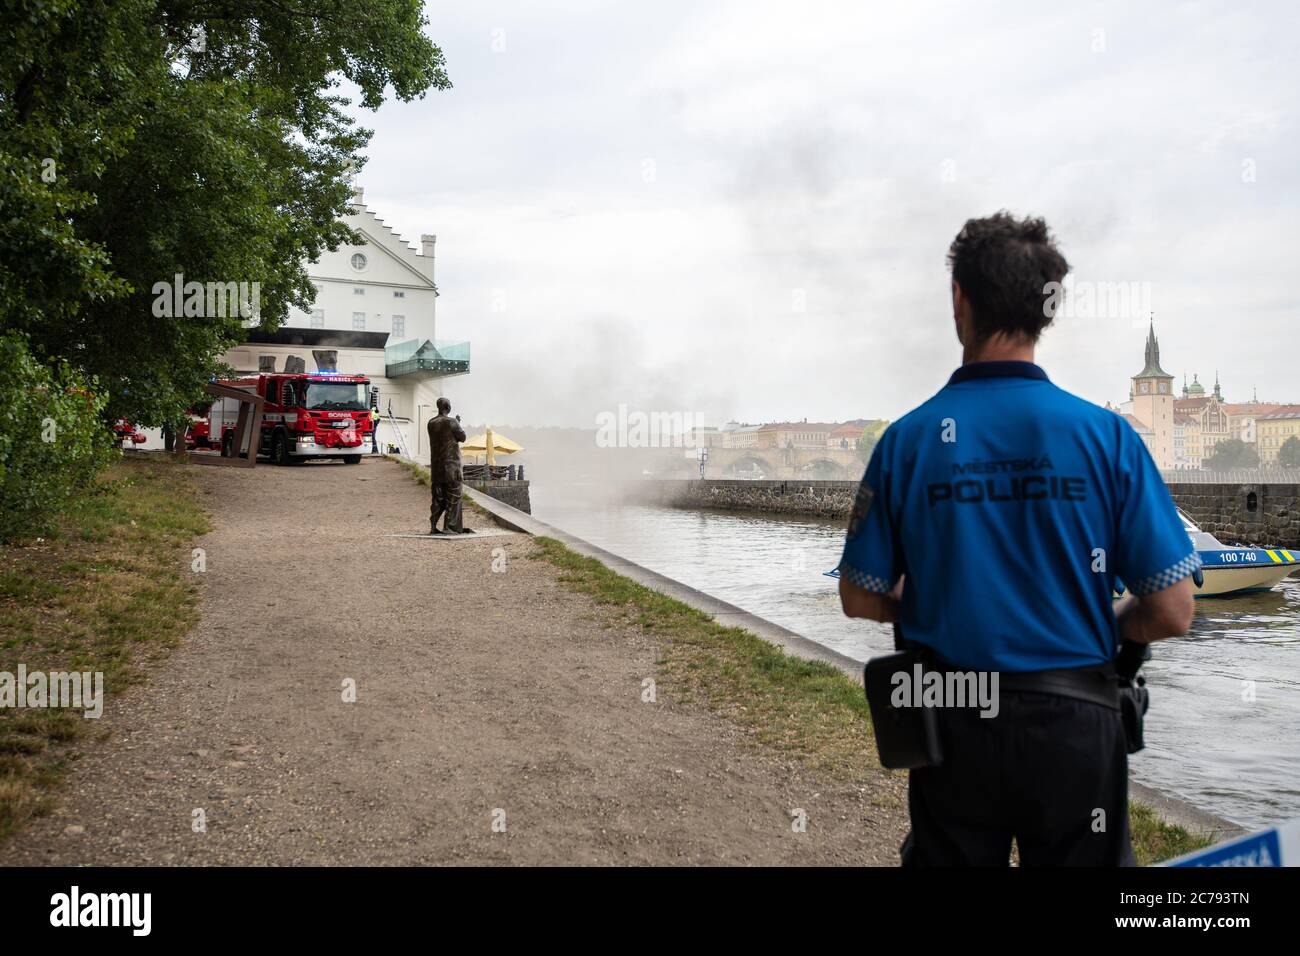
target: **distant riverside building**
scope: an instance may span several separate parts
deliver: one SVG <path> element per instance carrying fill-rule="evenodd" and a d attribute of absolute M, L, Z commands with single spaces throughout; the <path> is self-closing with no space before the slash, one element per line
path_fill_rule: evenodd
<path fill-rule="evenodd" d="M 824 449 L 828 447 L 828 438 L 832 431 L 837 427 L 836 423 L 810 423 L 805 421 L 798 423 L 783 422 L 761 425 L 758 431 L 759 443 L 757 447 L 768 448 Z"/>
<path fill-rule="evenodd" d="M 1173 418 L 1174 452 L 1174 469 L 1183 469 L 1199 467 L 1199 464 L 1194 465 L 1188 453 L 1188 431 L 1195 427 L 1195 420 L 1190 416 L 1175 411 Z"/>
<path fill-rule="evenodd" d="M 761 426 L 730 422 L 722 428 L 722 446 L 726 448 L 738 448 L 742 449 L 758 447 L 758 432 Z"/>
<path fill-rule="evenodd" d="M 324 250 L 318 260 L 305 265 L 317 293 L 309 310 L 291 309 L 282 327 L 271 333 L 252 327 L 246 341 L 229 350 L 222 359 L 243 375 L 269 369 L 282 372 L 290 354 L 304 359 L 308 373 L 319 370 L 312 351 L 336 351 L 338 372 L 367 375 L 380 390 L 380 411 L 401 420 L 410 451 L 419 452 L 424 443 L 421 433 L 425 422 L 436 413 L 435 402 L 442 394 L 442 378 L 469 372 L 469 343 L 446 346 L 436 340 L 435 235 L 422 235 L 418 252 L 363 204 L 363 191 L 356 189 L 346 223 L 363 238 L 360 245 L 342 245 L 335 251 Z M 393 440 L 381 431 L 381 440 Z"/>
<path fill-rule="evenodd" d="M 1212 455 L 1215 445 L 1232 437 L 1229 425 L 1230 421 L 1228 412 L 1221 400 L 1219 388 L 1217 383 L 1213 394 L 1176 399 L 1174 403 L 1175 412 L 1190 419 L 1187 428 L 1187 456 L 1193 468 L 1202 468 Z"/>
<path fill-rule="evenodd" d="M 1287 410 L 1288 406 L 1274 403 L 1262 403 L 1256 400 L 1246 403 L 1230 403 L 1223 406 L 1229 417 L 1229 427 L 1230 437 L 1236 438 L 1247 444 L 1256 445 L 1258 440 L 1257 420 L 1260 416 Z"/>
<path fill-rule="evenodd" d="M 1131 413 L 1121 413 L 1123 417 L 1140 437 L 1147 448 L 1154 458 L 1156 457 L 1154 431 L 1144 422 Z"/>
<path fill-rule="evenodd" d="M 1275 464 L 1278 459 L 1278 453 L 1287 439 L 1293 437 L 1300 438 L 1300 406 L 1292 405 L 1281 410 L 1261 415 L 1256 420 L 1258 435 L 1257 446 L 1261 464 Z"/>
<path fill-rule="evenodd" d="M 1146 342 L 1144 369 L 1132 378 L 1129 400 L 1117 407 L 1107 403 L 1106 407 L 1125 417 L 1142 438 L 1158 467 L 1165 470 L 1201 469 L 1207 466 L 1217 444 L 1230 439 L 1237 439 L 1256 449 L 1262 463 L 1276 460 L 1277 449 L 1290 434 L 1300 406 L 1260 402 L 1255 395 L 1249 403 L 1231 403 L 1225 402 L 1217 371 L 1212 391 L 1207 391 L 1195 373 L 1189 385 L 1185 374 L 1180 396 L 1173 395 L 1172 376 L 1161 368 L 1159 344 L 1151 321 Z M 1266 436 L 1277 444 L 1266 444 Z"/>
<path fill-rule="evenodd" d="M 685 434 L 683 444 L 690 449 L 705 448 L 722 445 L 723 431 L 717 427 L 697 425 Z"/>
<path fill-rule="evenodd" d="M 830 449 L 848 450 L 854 448 L 862 435 L 866 424 L 865 420 L 861 421 L 848 422 L 833 429 L 827 435 L 826 447 Z"/>
<path fill-rule="evenodd" d="M 888 426 L 888 421 L 877 419 L 856 419 L 841 423 L 789 422 L 769 423 L 758 425 L 729 422 L 721 428 L 713 438 L 713 443 L 728 449 L 781 449 L 854 451 L 861 436 L 868 431 L 876 437 Z"/>

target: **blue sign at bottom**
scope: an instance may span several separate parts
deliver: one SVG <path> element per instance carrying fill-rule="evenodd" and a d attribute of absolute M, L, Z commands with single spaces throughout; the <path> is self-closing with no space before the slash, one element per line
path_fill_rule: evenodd
<path fill-rule="evenodd" d="M 1276 827 L 1238 838 L 1180 857 L 1164 865 L 1175 867 L 1276 867 L 1300 865 L 1300 820 L 1293 820 Z"/>

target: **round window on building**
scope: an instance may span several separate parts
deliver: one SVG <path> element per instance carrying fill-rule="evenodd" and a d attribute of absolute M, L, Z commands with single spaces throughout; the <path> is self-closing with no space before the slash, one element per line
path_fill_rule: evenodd
<path fill-rule="evenodd" d="M 358 271 L 361 271 L 365 269 L 368 261 L 366 256 L 361 253 L 354 253 L 351 258 L 351 264 L 354 269 Z"/>

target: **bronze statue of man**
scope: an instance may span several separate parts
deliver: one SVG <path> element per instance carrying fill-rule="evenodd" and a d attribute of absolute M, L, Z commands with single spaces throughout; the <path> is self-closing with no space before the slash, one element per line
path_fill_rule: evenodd
<path fill-rule="evenodd" d="M 459 443 L 465 441 L 466 436 L 459 422 L 459 416 L 450 416 L 451 406 L 448 399 L 441 397 L 436 400 L 438 415 L 428 422 L 427 428 L 431 449 L 430 473 L 432 498 L 431 507 L 431 534 L 454 533 L 472 533 L 472 529 L 465 528 L 462 523 L 462 474 Z M 438 521 L 445 513 L 444 531 L 438 530 Z"/>

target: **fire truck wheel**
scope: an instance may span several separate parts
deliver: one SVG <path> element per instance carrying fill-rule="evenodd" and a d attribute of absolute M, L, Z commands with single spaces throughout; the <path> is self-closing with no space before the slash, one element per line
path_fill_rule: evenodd
<path fill-rule="evenodd" d="M 284 432 L 280 432 L 275 434 L 272 441 L 271 458 L 274 464 L 278 466 L 288 466 L 291 462 L 287 441 Z"/>
<path fill-rule="evenodd" d="M 362 455 L 350 455 L 344 457 L 344 462 L 349 465 L 360 464 Z"/>
<path fill-rule="evenodd" d="M 228 433 L 222 438 L 221 451 L 221 457 L 230 458 L 234 457 L 233 450 L 233 433 Z"/>

